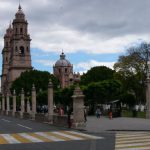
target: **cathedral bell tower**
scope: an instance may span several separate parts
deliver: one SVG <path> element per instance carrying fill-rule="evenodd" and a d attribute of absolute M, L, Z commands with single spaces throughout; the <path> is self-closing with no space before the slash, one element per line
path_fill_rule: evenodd
<path fill-rule="evenodd" d="M 10 42 L 13 31 L 12 26 L 11 28 L 11 23 L 6 31 L 6 34 L 4 36 L 4 47 L 2 51 L 3 60 L 2 65 L 2 69 L 1 82 L 1 86 L 2 84 L 1 88 L 2 92 L 6 87 L 5 88 L 6 84 L 6 80 L 8 72 L 9 66 L 9 62 L 11 47 Z"/>
<path fill-rule="evenodd" d="M 3 55 L 3 65 L 2 73 L 2 77 L 6 74 L 6 78 L 4 82 L 2 78 L 2 92 L 5 91 L 4 93 L 7 93 L 9 90 L 13 81 L 20 76 L 21 73 L 27 70 L 31 70 L 32 68 L 31 64 L 30 45 L 30 40 L 31 42 L 30 36 L 28 33 L 28 23 L 26 19 L 25 20 L 25 15 L 20 5 L 19 5 L 17 13 L 15 14 L 15 18 L 12 23 L 12 28 L 9 29 L 11 32 L 10 36 L 7 42 L 6 41 L 6 45 L 8 45 L 8 49 L 7 47 L 6 49 L 4 45 L 4 49 L 2 53 Z M 4 53 L 4 50 L 9 52 L 5 53 L 7 52 Z M 5 61 L 5 66 L 7 67 L 4 67 L 4 63 Z M 5 56 L 4 55 L 7 55 L 7 57 Z M 5 71 L 3 71 L 3 70 L 7 70 Z M 7 59 L 7 64 L 6 62 Z M 8 69 L 5 69 L 6 68 Z"/>

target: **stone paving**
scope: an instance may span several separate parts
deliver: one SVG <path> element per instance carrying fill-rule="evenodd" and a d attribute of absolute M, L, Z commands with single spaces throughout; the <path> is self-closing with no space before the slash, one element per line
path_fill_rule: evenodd
<path fill-rule="evenodd" d="M 109 131 L 150 131 L 150 119 L 136 118 L 129 118 L 125 117 L 113 118 L 111 121 L 109 118 L 105 117 L 97 118 L 94 116 L 88 116 L 87 118 L 86 127 L 82 128 L 83 129 L 89 132 L 96 132 L 94 133 Z"/>

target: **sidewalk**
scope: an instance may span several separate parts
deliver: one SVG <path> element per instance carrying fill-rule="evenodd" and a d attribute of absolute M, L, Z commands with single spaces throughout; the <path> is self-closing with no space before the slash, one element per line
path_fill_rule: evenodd
<path fill-rule="evenodd" d="M 97 132 L 112 131 L 150 131 L 150 119 L 136 118 L 130 118 L 124 117 L 114 118 L 111 120 L 108 118 L 103 117 L 99 118 L 97 118 L 94 116 L 88 116 L 87 118 L 86 127 L 84 128 L 82 128 L 89 132 L 95 132 L 99 133 Z"/>

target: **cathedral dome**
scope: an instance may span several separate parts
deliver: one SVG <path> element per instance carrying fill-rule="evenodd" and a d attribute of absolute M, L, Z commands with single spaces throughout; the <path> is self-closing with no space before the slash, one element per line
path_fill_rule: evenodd
<path fill-rule="evenodd" d="M 60 59 L 55 63 L 55 67 L 66 67 L 71 66 L 71 64 L 66 58 L 65 60 L 65 56 L 63 52 L 62 53 L 60 56 Z"/>

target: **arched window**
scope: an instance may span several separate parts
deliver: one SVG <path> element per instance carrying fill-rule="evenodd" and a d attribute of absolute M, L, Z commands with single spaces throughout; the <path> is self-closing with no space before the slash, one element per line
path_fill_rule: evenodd
<path fill-rule="evenodd" d="M 18 51 L 18 47 L 16 45 L 15 49 L 16 53 Z"/>
<path fill-rule="evenodd" d="M 16 27 L 16 35 L 18 33 L 18 29 Z"/>
<path fill-rule="evenodd" d="M 65 73 L 67 73 L 67 68 L 65 68 Z"/>
<path fill-rule="evenodd" d="M 29 52 L 29 48 L 27 46 L 27 52 Z"/>
<path fill-rule="evenodd" d="M 21 46 L 20 47 L 19 53 L 22 55 L 26 54 L 24 52 L 24 48 L 25 47 Z"/>
<path fill-rule="evenodd" d="M 24 33 L 23 32 L 23 28 L 20 28 L 20 34 Z"/>
<path fill-rule="evenodd" d="M 59 69 L 59 73 L 61 73 L 61 69 Z"/>

